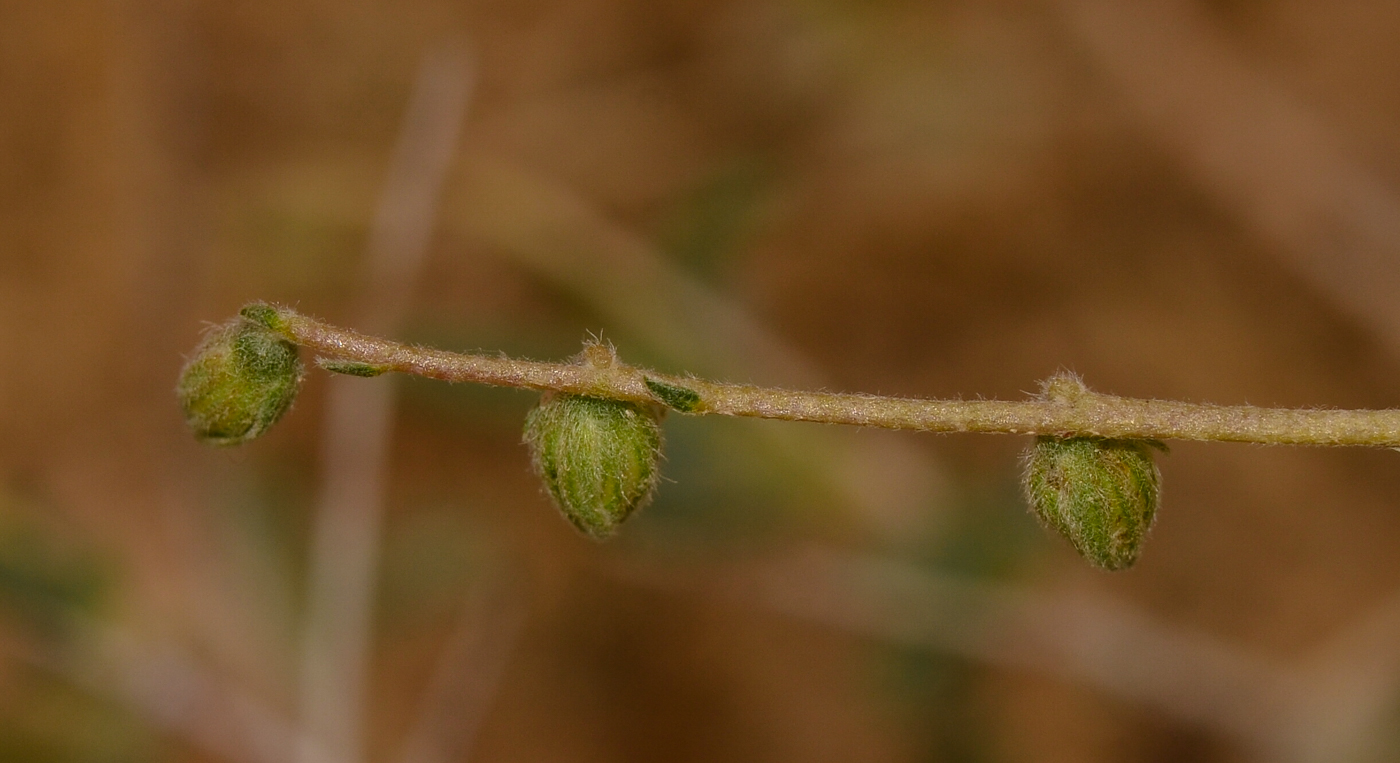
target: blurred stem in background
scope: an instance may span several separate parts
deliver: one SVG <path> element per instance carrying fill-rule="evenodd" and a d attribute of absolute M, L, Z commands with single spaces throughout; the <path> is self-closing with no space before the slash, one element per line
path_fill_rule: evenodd
<path fill-rule="evenodd" d="M 1400 348 L 1400 272 L 1393 267 L 1395 251 L 1400 250 L 1400 197 L 1382 175 L 1361 162 L 1335 127 L 1233 45 L 1201 4 L 1167 0 L 1125 3 L 1108 0 L 1054 0 L 1054 5 L 1101 74 L 1136 111 L 1143 127 L 1176 156 L 1193 181 L 1242 227 L 1269 244 L 1278 261 L 1313 284 L 1340 309 L 1380 336 L 1395 351 Z"/>
<path fill-rule="evenodd" d="M 373 644 L 372 623 L 395 400 L 394 388 L 388 379 L 358 385 L 339 378 L 330 385 L 323 435 L 322 480 L 312 537 L 308 601 L 302 654 L 300 718 L 304 737 L 298 756 L 299 763 L 359 763 L 364 760 L 366 685 Z M 394 330 L 404 318 L 427 253 L 443 185 L 456 150 L 472 87 L 471 62 L 462 42 L 449 42 L 429 52 L 423 58 L 373 222 L 362 284 L 361 319 L 384 330 Z"/>

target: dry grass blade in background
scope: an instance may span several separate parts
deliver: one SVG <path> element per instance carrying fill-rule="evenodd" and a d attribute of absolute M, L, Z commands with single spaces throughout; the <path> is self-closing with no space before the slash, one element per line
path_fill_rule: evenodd
<path fill-rule="evenodd" d="M 301 716 L 304 738 L 298 758 L 302 763 L 359 763 L 363 758 L 366 681 L 373 643 L 371 621 L 380 550 L 384 493 L 393 420 L 394 395 L 390 380 L 354 380 L 332 379 L 323 434 L 322 486 L 315 517 L 301 680 Z M 365 301 L 360 311 L 366 324 L 390 331 L 404 316 L 428 248 L 441 189 L 456 148 L 471 89 L 470 61 L 460 45 L 449 44 L 424 56 L 374 221 L 363 283 Z"/>
<path fill-rule="evenodd" d="M 454 628 L 438 658 L 411 728 L 399 750 L 396 763 L 461 763 L 470 759 L 473 745 L 517 645 L 529 615 L 525 592 L 507 576 L 508 569 L 477 583 L 468 594 Z"/>
<path fill-rule="evenodd" d="M 1310 763 L 1339 760 L 1380 761 L 1388 728 L 1381 713 L 1396 689 L 1390 679 L 1357 697 L 1354 673 L 1327 662 L 1330 643 L 1299 667 L 1267 660 L 1205 634 L 1162 622 L 1130 605 L 1083 593 L 1047 591 L 944 575 L 893 559 L 813 548 L 803 553 L 701 570 L 658 566 L 642 561 L 608 569 L 610 573 L 631 584 L 668 590 L 698 590 L 881 641 L 930 649 L 996 665 L 1033 671 L 1092 687 L 1132 703 L 1152 707 L 1184 723 L 1214 730 L 1264 760 Z"/>
<path fill-rule="evenodd" d="M 1400 253 L 1400 192 L 1353 158 L 1345 140 L 1326 121 L 1234 49 L 1197 4 L 1178 0 L 1148 0 L 1128 3 L 1111 0 L 1059 0 L 1062 13 L 1103 74 L 1141 115 L 1144 126 L 1172 151 L 1193 180 L 1243 227 L 1259 236 L 1286 266 L 1316 285 L 1338 307 L 1387 342 L 1394 354 L 1400 353 L 1400 271 L 1393 266 Z"/>

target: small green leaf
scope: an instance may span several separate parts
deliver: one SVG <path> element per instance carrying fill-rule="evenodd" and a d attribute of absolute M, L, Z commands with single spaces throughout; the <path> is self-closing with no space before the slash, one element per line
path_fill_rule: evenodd
<path fill-rule="evenodd" d="M 700 394 L 690 389 L 665 383 L 649 378 L 644 378 L 644 383 L 653 394 L 664 403 L 671 408 L 681 412 L 693 412 L 698 408 L 701 400 Z"/>
<path fill-rule="evenodd" d="M 642 406 L 629 402 L 568 395 L 546 394 L 526 419 L 524 440 L 530 446 L 534 468 L 565 518 L 596 541 L 613 535 L 620 523 L 650 500 L 658 477 L 661 431 L 656 419 Z"/>
<path fill-rule="evenodd" d="M 392 370 L 389 366 L 371 364 L 363 362 L 325 358 L 317 358 L 317 365 L 328 372 L 367 378 L 375 377 Z"/>

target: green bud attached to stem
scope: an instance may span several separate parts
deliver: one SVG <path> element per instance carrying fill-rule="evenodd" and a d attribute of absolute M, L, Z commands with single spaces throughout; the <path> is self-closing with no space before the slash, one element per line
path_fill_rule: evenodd
<path fill-rule="evenodd" d="M 176 390 L 188 424 L 198 438 L 213 445 L 228 446 L 240 444 L 264 434 L 289 409 L 298 392 L 303 373 L 296 346 L 256 317 L 240 317 L 210 329 L 181 372 Z"/>
<path fill-rule="evenodd" d="M 642 405 L 617 400 L 549 393 L 527 417 L 524 438 L 532 454 L 533 465 L 563 515 L 581 531 L 598 541 L 613 535 L 620 523 L 650 500 L 659 474 L 658 463 L 662 439 L 656 416 Z"/>
<path fill-rule="evenodd" d="M 1070 541 L 1084 558 L 1104 570 L 1124 570 L 1135 563 L 1143 540 L 1154 519 L 1160 500 L 1160 475 L 1154 463 L 1148 441 L 1103 439 L 1088 437 L 1061 438 L 1041 435 L 1026 453 L 1023 485 L 1030 506 L 1042 523 L 1054 528 Z"/>

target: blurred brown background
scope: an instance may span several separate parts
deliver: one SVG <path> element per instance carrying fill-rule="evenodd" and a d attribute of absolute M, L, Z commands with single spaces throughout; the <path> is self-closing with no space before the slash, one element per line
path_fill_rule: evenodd
<path fill-rule="evenodd" d="M 270 436 L 233 452 L 203 448 L 185 433 L 171 387 L 200 330 L 254 299 L 281 301 L 333 321 L 445 347 L 561 360 L 599 333 L 634 363 L 734 380 L 917 396 L 1020 398 L 1060 367 L 1113 394 L 1288 406 L 1397 407 L 1400 388 L 1400 6 L 1385 0 L 1041 0 L 1033 2 L 477 0 L 219 2 L 0 2 L 0 560 L 0 761 L 452 762 L 457 761 L 1400 761 L 1400 474 L 1394 453 L 1179 444 L 1162 461 L 1165 509 L 1136 569 L 1113 576 L 1093 571 L 1026 514 L 1016 485 L 1021 438 L 845 431 L 813 425 L 671 417 L 661 494 L 612 544 L 592 545 L 560 521 L 530 474 L 518 427 L 533 395 L 404 379 L 332 380 L 313 370 L 295 410 Z"/>

